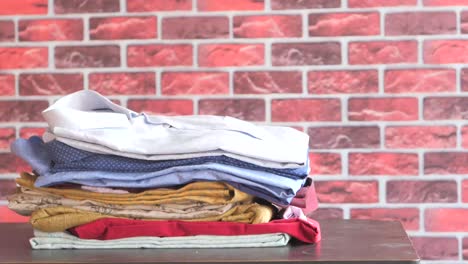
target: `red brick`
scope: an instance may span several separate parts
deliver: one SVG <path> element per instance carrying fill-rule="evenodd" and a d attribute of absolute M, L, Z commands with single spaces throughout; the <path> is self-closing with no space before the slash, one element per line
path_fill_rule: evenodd
<path fill-rule="evenodd" d="M 468 203 L 468 180 L 464 180 L 462 183 L 462 202 L 467 203 Z"/>
<path fill-rule="evenodd" d="M 0 200 L 6 200 L 8 196 L 12 195 L 16 193 L 16 184 L 14 180 L 0 179 Z"/>
<path fill-rule="evenodd" d="M 424 99 L 424 119 L 429 120 L 463 120 L 468 119 L 468 97 L 430 97 Z"/>
<path fill-rule="evenodd" d="M 154 72 L 137 72 L 125 73 L 119 72 L 117 73 L 91 73 L 89 76 L 89 88 L 98 92 L 104 95 L 119 95 L 126 94 L 130 95 L 139 94 L 156 94 L 156 80 Z"/>
<path fill-rule="evenodd" d="M 12 100 L 8 101 L 0 101 L 0 122 L 42 122 L 43 120 L 41 112 L 46 109 L 49 105 L 47 101 L 37 100 Z"/>
<path fill-rule="evenodd" d="M 197 0 L 197 7 L 199 11 L 228 11 L 235 10 L 239 11 L 260 10 L 264 10 L 264 0 L 225 0 L 221 1 L 217 0 Z"/>
<path fill-rule="evenodd" d="M 11 96 L 15 94 L 15 76 L 12 74 L 0 74 L 0 96 Z"/>
<path fill-rule="evenodd" d="M 19 77 L 19 94 L 28 96 L 29 95 L 65 95 L 83 89 L 83 75 L 80 73 L 50 73 L 32 74 L 22 73 Z"/>
<path fill-rule="evenodd" d="M 0 15 L 21 15 L 42 14 L 47 14 L 48 4 L 48 0 L 2 0 L 0 3 Z"/>
<path fill-rule="evenodd" d="M 18 214 L 11 210 L 6 206 L 0 206 L 0 223 L 8 223 L 6 222 L 13 223 L 25 223 L 29 221 L 29 217 L 25 217 Z"/>
<path fill-rule="evenodd" d="M 341 48 L 339 42 L 323 42 L 321 43 L 276 43 L 272 44 L 272 62 L 273 66 L 288 66 L 311 65 L 333 65 L 341 63 Z"/>
<path fill-rule="evenodd" d="M 0 128 L 0 149 L 7 150 L 8 150 L 11 143 L 12 143 L 16 136 L 15 135 L 15 128 L 7 127 L 5 128 Z M 1 183 L 0 186 L 1 188 Z"/>
<path fill-rule="evenodd" d="M 273 122 L 290 122 L 313 121 L 341 121 L 341 104 L 339 99 L 279 99 L 277 100 L 272 100 L 271 105 L 271 118 Z"/>
<path fill-rule="evenodd" d="M 76 13 L 102 13 L 115 12 L 119 12 L 120 8 L 119 0 L 95 0 L 91 1 L 85 0 L 54 0 L 55 13 L 59 14 Z"/>
<path fill-rule="evenodd" d="M 468 237 L 464 237 L 466 238 L 463 238 L 463 242 L 461 243 L 463 243 L 462 248 L 463 246 L 463 253 L 462 251 L 463 258 L 464 260 L 468 260 Z"/>
<path fill-rule="evenodd" d="M 458 243 L 457 238 L 453 237 L 411 237 L 411 240 L 419 256 L 423 260 L 458 260 Z"/>
<path fill-rule="evenodd" d="M 309 147 L 313 149 L 334 149 L 357 148 L 377 148 L 380 144 L 380 137 L 379 128 L 376 126 L 332 126 L 328 127 L 312 127 L 307 130 L 310 138 L 309 143 Z"/>
<path fill-rule="evenodd" d="M 374 203 L 378 202 L 378 183 L 375 181 L 315 181 L 315 185 L 319 201 L 319 202 L 324 203 Z"/>
<path fill-rule="evenodd" d="M 351 98 L 348 103 L 348 116 L 350 121 L 395 121 L 418 120 L 418 102 L 417 98 Z"/>
<path fill-rule="evenodd" d="M 0 173 L 12 173 L 26 171 L 31 171 L 31 170 L 26 162 L 16 157 L 14 154 L 10 153 L 0 153 Z"/>
<path fill-rule="evenodd" d="M 47 129 L 48 128 L 42 127 L 24 127 L 20 129 L 20 138 L 28 138 L 32 136 L 42 136 Z"/>
<path fill-rule="evenodd" d="M 203 99 L 199 101 L 199 114 L 204 115 L 215 115 L 230 116 L 244 120 L 249 121 L 265 121 L 265 101 L 262 99 Z"/>
<path fill-rule="evenodd" d="M 401 41 L 381 41 L 359 42 L 351 42 L 348 49 L 349 57 L 349 64 L 384 64 L 407 63 L 417 63 L 417 41 L 403 40 Z"/>
<path fill-rule="evenodd" d="M 461 70 L 461 90 L 464 91 L 468 91 L 468 68 L 466 68 Z"/>
<path fill-rule="evenodd" d="M 337 175 L 341 174 L 341 166 L 342 168 L 341 159 L 341 155 L 337 153 L 309 153 L 310 170 L 312 175 L 318 174 L 323 175 Z"/>
<path fill-rule="evenodd" d="M 468 32 L 468 12 L 466 11 L 462 12 L 461 13 L 460 25 L 461 33 L 467 34 Z"/>
<path fill-rule="evenodd" d="M 98 46 L 61 46 L 55 48 L 55 64 L 57 68 L 75 68 L 98 67 L 116 67 L 120 66 L 120 47 L 116 45 L 100 45 Z"/>
<path fill-rule="evenodd" d="M 144 16 L 139 17 L 107 17 L 91 18 L 89 23 L 90 39 L 93 40 L 103 40 L 126 39 L 149 39 L 157 37 L 157 18 L 154 16 Z"/>
<path fill-rule="evenodd" d="M 229 94 L 229 73 L 225 72 L 164 72 L 162 75 L 161 86 L 162 94 L 175 95 L 185 95 L 189 94 L 192 95 L 203 94 L 207 95 L 218 94 Z"/>
<path fill-rule="evenodd" d="M 163 66 L 190 66 L 193 64 L 192 55 L 192 46 L 188 44 L 149 44 L 147 45 L 132 45 L 128 46 L 127 54 L 128 66 L 133 67 L 140 67 Z"/>
<path fill-rule="evenodd" d="M 424 154 L 425 163 L 424 170 L 425 174 L 468 174 L 468 152 L 430 152 Z"/>
<path fill-rule="evenodd" d="M 130 99 L 127 104 L 128 108 L 138 112 L 143 112 L 152 114 L 175 115 L 193 115 L 193 100 L 186 100 L 182 99 L 176 100 L 155 100 L 147 99 L 149 100 L 143 99 Z"/>
<path fill-rule="evenodd" d="M 351 93 L 374 93 L 378 92 L 378 72 L 375 70 L 332 70 L 330 71 L 312 71 L 308 72 L 308 92 L 312 94 L 338 94 L 342 93 L 346 94 Z"/>
<path fill-rule="evenodd" d="M 229 21 L 228 17 L 222 16 L 218 16 L 204 17 L 200 16 L 198 17 L 171 17 L 163 18 L 162 23 L 162 39 L 200 39 L 223 38 L 229 38 Z"/>
<path fill-rule="evenodd" d="M 290 9 L 302 9 L 323 8 L 336 8 L 341 6 L 341 1 L 339 0 L 271 0 L 271 7 L 273 10 Z"/>
<path fill-rule="evenodd" d="M 350 214 L 351 219 L 367 219 L 389 221 L 400 221 L 403 225 L 406 230 L 419 230 L 419 209 L 415 208 L 372 208 L 368 209 L 360 208 L 351 209 Z"/>
<path fill-rule="evenodd" d="M 0 42 L 6 42 L 10 41 L 10 42 L 14 41 L 15 37 L 15 29 L 14 22 L 12 21 L 8 21 L 4 20 L 6 21 L 0 21 Z"/>
<path fill-rule="evenodd" d="M 78 40 L 83 40 L 83 21 L 80 19 L 42 19 L 40 20 L 20 20 L 18 26 L 18 35 L 20 41 L 55 41 Z"/>
<path fill-rule="evenodd" d="M 239 66 L 260 65 L 264 65 L 264 57 L 265 53 L 263 44 L 203 44 L 199 46 L 198 62 L 200 66 L 207 67 Z"/>
<path fill-rule="evenodd" d="M 455 126 L 396 126 L 392 127 L 386 127 L 385 134 L 386 139 L 385 140 L 387 148 L 455 148 L 457 140 L 457 130 Z"/>
<path fill-rule="evenodd" d="M 391 181 L 387 182 L 387 191 L 386 195 L 387 203 L 452 203 L 457 202 L 457 183 L 454 181 L 416 181 L 403 180 L 401 181 Z"/>
<path fill-rule="evenodd" d="M 456 16 L 456 12 L 406 12 L 402 13 L 390 13 L 385 16 L 385 34 L 394 36 L 397 35 L 423 35 L 446 34 L 451 34 L 456 33 L 457 25 Z"/>
<path fill-rule="evenodd" d="M 408 6 L 416 6 L 417 4 L 417 0 L 348 0 L 348 6 L 354 8 L 378 7 L 389 7 Z"/>
<path fill-rule="evenodd" d="M 418 175 L 418 155 L 410 153 L 393 153 L 376 152 L 372 153 L 349 153 L 349 174 L 353 175 Z"/>
<path fill-rule="evenodd" d="M 317 210 L 307 215 L 308 217 L 313 219 L 316 220 L 336 219 L 343 219 L 343 210 L 339 208 L 318 208 Z"/>
<path fill-rule="evenodd" d="M 343 36 L 366 35 L 380 35 L 380 17 L 378 12 L 343 13 L 309 14 L 309 26 L 308 28 L 309 36 Z"/>
<path fill-rule="evenodd" d="M 234 73 L 234 93 L 239 94 L 259 94 L 282 93 L 302 93 L 302 73 L 299 71 L 239 71 Z"/>
<path fill-rule="evenodd" d="M 426 231 L 441 232 L 468 232 L 468 225 L 466 220 L 468 219 L 468 209 L 464 208 L 439 208 L 435 209 L 425 209 L 425 227 Z"/>
<path fill-rule="evenodd" d="M 468 6 L 468 0 L 423 0 L 424 5 L 427 6 Z"/>
<path fill-rule="evenodd" d="M 30 68 L 42 68 L 48 66 L 48 52 L 47 48 L 43 47 L 0 47 L 0 69 L 7 69 Z"/>
<path fill-rule="evenodd" d="M 468 63 L 468 40 L 429 40 L 424 42 L 424 62 L 427 64 L 438 64 L 461 63 Z"/>
<path fill-rule="evenodd" d="M 454 92 L 456 89 L 456 72 L 452 69 L 402 69 L 404 70 L 395 69 L 385 71 L 385 93 L 407 93 L 409 92 L 414 93 L 437 92 Z"/>
<path fill-rule="evenodd" d="M 192 10 L 192 0 L 127 0 L 127 10 L 130 12 L 138 12 L 159 11 L 165 11 Z"/>
<path fill-rule="evenodd" d="M 235 38 L 273 38 L 296 37 L 302 37 L 302 20 L 301 16 L 297 15 L 257 15 L 255 16 L 235 16 L 234 18 L 233 33 Z"/>

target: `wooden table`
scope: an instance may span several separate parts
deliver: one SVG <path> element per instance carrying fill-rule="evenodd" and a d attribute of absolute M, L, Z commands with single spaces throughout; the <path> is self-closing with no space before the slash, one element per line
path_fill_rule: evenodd
<path fill-rule="evenodd" d="M 109 250 L 31 250 L 28 240 L 32 235 L 32 228 L 27 224 L 0 224 L 0 263 L 259 263 L 293 263 L 364 264 L 376 263 L 381 264 L 419 263 L 419 259 L 412 246 L 404 230 L 399 222 L 391 222 L 360 220 L 327 220 L 321 222 L 322 232 L 322 241 L 315 245 L 306 245 L 298 243 L 294 243 L 286 247 L 266 248 L 209 249 L 133 249 L 123 250 L 119 249 Z"/>

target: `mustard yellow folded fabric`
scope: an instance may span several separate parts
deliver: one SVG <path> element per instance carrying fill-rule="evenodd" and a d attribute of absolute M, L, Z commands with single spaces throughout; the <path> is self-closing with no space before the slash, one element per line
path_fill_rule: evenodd
<path fill-rule="evenodd" d="M 59 206 L 55 207 L 38 209 L 31 215 L 30 222 L 35 229 L 46 232 L 61 232 L 73 227 L 88 223 L 99 219 L 113 217 L 111 216 L 99 213 L 80 210 L 67 207 Z M 273 212 L 271 207 L 254 203 L 251 204 L 239 205 L 220 215 L 184 221 L 218 221 L 253 223 L 253 224 L 269 222 L 273 216 Z M 144 219 L 147 220 L 166 220 L 164 219 Z"/>
<path fill-rule="evenodd" d="M 58 195 L 62 196 L 69 199 L 82 200 L 88 200 L 110 204 L 133 205 L 144 205 L 188 203 L 201 202 L 209 204 L 218 204 L 241 203 L 251 202 L 254 197 L 246 193 L 240 191 L 225 183 L 219 182 L 196 182 L 188 184 L 178 189 L 161 188 L 144 191 L 137 193 L 118 194 L 110 193 L 98 193 L 85 190 L 69 188 L 64 188 L 34 187 L 36 176 L 24 172 L 20 174 L 21 177 L 16 179 L 17 184 L 35 191 Z"/>

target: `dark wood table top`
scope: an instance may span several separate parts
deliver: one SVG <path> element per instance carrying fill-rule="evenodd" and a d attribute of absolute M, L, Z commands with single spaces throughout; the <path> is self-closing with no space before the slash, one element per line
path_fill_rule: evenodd
<path fill-rule="evenodd" d="M 314 245 L 308 245 L 297 243 L 293 243 L 286 247 L 264 248 L 210 249 L 123 249 L 95 250 L 91 249 L 81 250 L 32 250 L 28 241 L 32 234 L 32 228 L 27 224 L 0 224 L 0 263 L 259 263 L 314 263 L 341 264 L 374 263 L 378 264 L 419 263 L 419 259 L 407 235 L 399 222 L 370 221 L 366 220 L 327 220 L 321 222 L 322 232 L 322 241 Z"/>

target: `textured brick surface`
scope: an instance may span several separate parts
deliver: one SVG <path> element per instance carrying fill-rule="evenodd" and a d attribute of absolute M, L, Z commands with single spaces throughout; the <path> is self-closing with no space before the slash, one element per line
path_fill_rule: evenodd
<path fill-rule="evenodd" d="M 434 92 L 454 92 L 456 88 L 456 72 L 452 69 L 405 69 L 403 70 L 389 70 L 385 71 L 385 92 L 390 93 L 406 93 L 411 92 L 415 93 Z"/>
<path fill-rule="evenodd" d="M 203 94 L 209 95 L 210 94 L 227 94 L 229 91 L 229 75 L 225 72 L 165 72 L 162 76 L 161 84 L 162 93 L 170 95 Z"/>
<path fill-rule="evenodd" d="M 390 7 L 409 6 L 414 6 L 416 5 L 418 0 L 348 0 L 348 6 L 351 7 L 356 8 L 377 7 Z"/>
<path fill-rule="evenodd" d="M 424 119 L 431 120 L 458 120 L 468 119 L 468 97 L 429 97 L 424 99 Z"/>
<path fill-rule="evenodd" d="M 26 15 L 43 14 L 47 14 L 48 4 L 48 0 L 2 0 L 0 3 L 0 15 Z"/>
<path fill-rule="evenodd" d="M 319 94 L 362 93 L 373 93 L 378 91 L 378 73 L 374 70 L 350 70 L 348 71 L 312 71 L 308 72 L 308 91 L 312 94 Z"/>
<path fill-rule="evenodd" d="M 151 72 L 139 72 L 135 73 L 93 73 L 89 75 L 89 88 L 97 91 L 102 94 L 107 95 L 135 94 L 155 94 L 156 91 L 155 74 Z"/>
<path fill-rule="evenodd" d="M 273 100 L 271 103 L 271 107 L 272 121 L 296 122 L 305 121 L 337 121 L 341 120 L 341 110 L 340 101 L 336 99 L 283 99 L 279 100 Z"/>
<path fill-rule="evenodd" d="M 395 126 L 393 127 L 387 127 L 385 131 L 385 143 L 387 148 L 455 148 L 457 140 L 457 129 L 453 126 Z"/>
<path fill-rule="evenodd" d="M 289 9 L 300 9 L 331 8 L 336 8 L 341 6 L 340 0 L 271 0 L 271 5 L 272 9 L 276 10 Z"/>
<path fill-rule="evenodd" d="M 119 0 L 95 0 L 91 1 L 85 0 L 54 0 L 54 9 L 57 14 L 78 13 L 97 13 L 118 12 L 120 9 L 120 5 Z"/>
<path fill-rule="evenodd" d="M 457 185 L 455 181 L 389 181 L 387 184 L 387 202 L 390 203 L 453 203 L 457 201 Z"/>
<path fill-rule="evenodd" d="M 175 115 L 193 115 L 193 102 L 190 100 L 182 100 L 184 99 L 176 100 L 158 100 L 132 99 L 127 102 L 128 107 L 133 110 L 138 112 L 142 112 L 154 114 Z"/>
<path fill-rule="evenodd" d="M 351 42 L 348 47 L 349 59 L 349 64 L 385 64 L 408 63 L 413 63 L 417 62 L 417 41 L 372 41 L 370 42 Z"/>
<path fill-rule="evenodd" d="M 402 13 L 395 13 L 387 14 L 385 18 L 385 35 L 423 35 L 446 34 L 452 34 L 456 32 L 457 24 L 455 12 L 406 12 Z"/>
<path fill-rule="evenodd" d="M 381 153 L 378 152 L 374 153 L 349 153 L 349 174 L 352 175 L 418 175 L 418 158 L 417 154 L 407 153 Z"/>
<path fill-rule="evenodd" d="M 350 218 L 355 219 L 372 219 L 388 221 L 400 221 L 403 225 L 406 230 L 419 230 L 419 210 L 416 208 L 373 208 L 371 209 L 351 209 L 350 214 Z"/>
<path fill-rule="evenodd" d="M 83 75 L 76 73 L 44 73 L 40 74 L 21 74 L 19 77 L 19 91 L 20 95 L 63 95 L 77 91 L 82 90 L 84 86 L 83 82 Z"/>
<path fill-rule="evenodd" d="M 137 17 L 115 17 L 91 18 L 89 24 L 90 39 L 95 40 L 103 40 L 126 39 L 149 39 L 157 37 L 157 18 L 154 16 L 141 16 Z"/>
<path fill-rule="evenodd" d="M 83 40 L 83 21 L 80 19 L 45 19 L 43 20 L 20 20 L 18 24 L 18 35 L 20 41 L 54 41 L 77 40 Z"/>
<path fill-rule="evenodd" d="M 199 114 L 204 115 L 213 115 L 230 116 L 250 121 L 265 121 L 265 101 L 260 99 L 204 99 L 199 101 Z"/>
<path fill-rule="evenodd" d="M 0 42 L 14 41 L 15 35 L 15 26 L 13 21 L 5 20 L 4 21 L 0 21 Z"/>
<path fill-rule="evenodd" d="M 4 150 L 8 150 L 9 148 L 10 143 L 15 139 L 15 132 L 16 132 L 15 128 L 9 127 L 5 127 L 7 128 L 0 128 L 0 149 Z M 1 183 L 0 186 L 1 188 Z"/>
<path fill-rule="evenodd" d="M 309 154 L 310 166 L 312 176 L 316 174 L 331 175 L 337 175 L 341 174 L 341 166 L 342 168 L 341 160 L 341 156 L 336 153 L 316 153 L 314 152 Z"/>
<path fill-rule="evenodd" d="M 375 181 L 316 181 L 315 185 L 319 201 L 319 202 L 324 203 L 373 203 L 378 202 L 378 183 Z"/>
<path fill-rule="evenodd" d="M 353 98 L 349 100 L 348 109 L 348 113 L 349 120 L 356 121 L 374 121 L 378 120 L 397 121 L 418 120 L 418 103 L 417 98 Z"/>
<path fill-rule="evenodd" d="M 341 63 L 341 50 L 339 42 L 324 42 L 322 43 L 281 43 L 273 44 L 272 49 L 272 62 L 274 66 L 282 66 L 305 65 L 332 65 Z"/>
<path fill-rule="evenodd" d="M 48 66 L 48 52 L 47 48 L 39 47 L 0 47 L 0 69 L 38 68 L 43 68 Z"/>
<path fill-rule="evenodd" d="M 461 63 L 468 63 L 468 40 L 434 40 L 432 41 L 425 41 L 424 44 L 423 57 L 424 55 L 424 62 L 430 64 L 438 64 Z"/>
<path fill-rule="evenodd" d="M 45 127 L 24 127 L 20 129 L 20 133 L 19 134 L 21 138 L 28 138 L 35 135 L 40 136 L 42 136 L 46 129 Z"/>
<path fill-rule="evenodd" d="M 8 196 L 15 194 L 16 190 L 16 184 L 14 180 L 2 180 L 4 179 L 0 180 L 0 199 L 5 200 L 6 200 Z"/>
<path fill-rule="evenodd" d="M 209 67 L 238 66 L 263 65 L 265 56 L 264 45 L 260 44 L 205 44 L 199 46 L 198 53 L 198 62 L 200 66 Z"/>
<path fill-rule="evenodd" d="M 440 232 L 468 232 L 468 225 L 466 224 L 466 220 L 468 216 L 468 209 L 464 208 L 438 208 L 434 209 L 425 209 L 425 227 L 427 231 Z"/>
<path fill-rule="evenodd" d="M 413 244 L 419 255 L 421 259 L 426 260 L 458 260 L 458 240 L 454 237 L 411 237 Z"/>
<path fill-rule="evenodd" d="M 295 15 L 274 15 L 272 16 L 235 16 L 233 22 L 233 33 L 236 38 L 274 38 L 297 37 L 302 37 L 302 20 L 301 16 Z"/>
<path fill-rule="evenodd" d="M 129 67 L 140 67 L 163 66 L 188 66 L 192 65 L 193 61 L 192 56 L 192 46 L 185 44 L 150 44 L 146 45 L 132 45 L 128 46 L 127 53 L 128 51 L 127 59 L 127 63 Z"/>
<path fill-rule="evenodd" d="M 318 209 L 307 216 L 310 217 L 310 218 L 318 220 L 335 219 L 343 219 L 343 210 L 338 208 L 318 208 Z"/>
<path fill-rule="evenodd" d="M 126 0 L 127 11 L 132 12 L 140 12 L 161 11 L 184 11 L 192 9 L 192 0 Z"/>
<path fill-rule="evenodd" d="M 120 55 L 119 57 L 120 50 L 119 46 L 115 45 L 102 45 L 98 46 L 61 46 L 55 48 L 55 64 L 57 68 L 67 68 L 102 67 L 116 67 L 120 66 Z"/>
<path fill-rule="evenodd" d="M 0 122 L 38 122 L 43 121 L 41 114 L 41 111 L 48 107 L 48 102 L 43 100 L 32 100 L 28 101 L 24 100 L 8 100 L 6 101 L 0 101 Z"/>
<path fill-rule="evenodd" d="M 377 148 L 380 143 L 380 135 L 378 127 L 374 126 L 330 126 L 328 127 L 312 127 L 308 129 L 309 138 L 309 146 L 313 149 L 334 149 L 357 148 Z"/>
<path fill-rule="evenodd" d="M 423 0 L 423 4 L 426 6 L 466 6 L 468 5 L 468 1 L 466 0 Z"/>
<path fill-rule="evenodd" d="M 238 71 L 234 73 L 234 93 L 243 94 L 258 94 L 281 93 L 302 93 L 302 73 L 299 71 Z"/>
<path fill-rule="evenodd" d="M 364 35 L 378 35 L 380 32 L 380 20 L 379 13 L 375 12 L 364 12 L 360 13 L 339 13 L 317 14 L 310 14 L 308 18 L 309 24 L 308 30 L 309 32 L 309 36 L 341 36 Z"/>
<path fill-rule="evenodd" d="M 4 96 L 10 96 L 15 94 L 15 76 L 12 74 L 0 74 L 0 94 Z"/>
<path fill-rule="evenodd" d="M 197 0 L 197 6 L 198 10 L 203 11 L 231 11 L 235 10 L 239 11 L 264 10 L 264 0 L 225 0 L 221 1 L 217 0 Z"/>
<path fill-rule="evenodd" d="M 424 169 L 425 174 L 468 174 L 468 153 L 462 152 L 429 152 L 424 155 L 425 162 Z"/>
<path fill-rule="evenodd" d="M 462 247 L 463 253 L 462 251 L 463 257 L 464 260 L 468 260 L 468 237 L 464 237 L 466 238 L 463 238 Z"/>
<path fill-rule="evenodd" d="M 208 17 L 174 17 L 164 18 L 162 21 L 162 39 L 206 39 L 227 38 L 229 35 L 229 21 L 228 17 L 220 16 L 212 16 Z"/>

